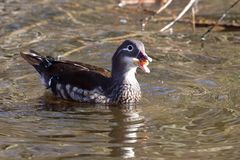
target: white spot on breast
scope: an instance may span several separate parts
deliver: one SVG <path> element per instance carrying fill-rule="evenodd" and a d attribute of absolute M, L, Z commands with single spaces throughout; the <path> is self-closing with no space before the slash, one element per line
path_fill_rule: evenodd
<path fill-rule="evenodd" d="M 83 92 L 83 90 L 79 88 L 77 91 L 78 94 L 82 94 Z"/>
<path fill-rule="evenodd" d="M 66 87 L 67 92 L 70 93 L 70 89 L 71 85 L 69 84 L 67 84 Z"/>
<path fill-rule="evenodd" d="M 79 89 L 77 87 L 73 87 L 71 91 L 69 91 L 69 94 L 71 98 L 75 100 L 79 100 L 80 97 L 77 91 Z"/>
<path fill-rule="evenodd" d="M 61 88 L 61 84 L 57 83 L 56 88 L 59 92 Z"/>
<path fill-rule="evenodd" d="M 97 93 L 92 94 L 96 97 L 101 96 Z"/>
<path fill-rule="evenodd" d="M 92 95 L 90 97 L 91 100 L 95 99 L 95 97 L 96 96 Z"/>
<path fill-rule="evenodd" d="M 89 92 L 85 90 L 84 89 L 83 94 L 84 96 L 88 96 L 88 94 Z"/>
<path fill-rule="evenodd" d="M 73 87 L 72 91 L 75 92 L 79 89 L 77 87 Z"/>
<path fill-rule="evenodd" d="M 75 100 L 82 102 L 91 102 L 100 103 L 104 103 L 110 100 L 106 97 L 103 92 L 101 87 L 98 87 L 92 90 L 84 90 L 75 86 L 71 86 L 70 84 L 63 85 L 59 83 L 57 83 L 56 86 L 56 94 L 60 97 L 64 98 L 65 99 L 69 98 Z"/>
<path fill-rule="evenodd" d="M 72 90 L 69 94 L 72 99 L 75 99 L 75 94 Z"/>
<path fill-rule="evenodd" d="M 63 98 L 66 99 L 67 99 L 66 95 L 65 94 L 64 89 L 60 89 L 60 92 Z"/>

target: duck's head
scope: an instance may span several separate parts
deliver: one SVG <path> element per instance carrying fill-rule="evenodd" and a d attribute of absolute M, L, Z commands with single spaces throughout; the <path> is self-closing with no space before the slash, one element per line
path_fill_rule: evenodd
<path fill-rule="evenodd" d="M 144 45 L 141 41 L 135 40 L 125 40 L 118 48 L 112 58 L 112 67 L 113 75 L 115 71 L 115 74 L 124 74 L 130 71 L 133 71 L 135 74 L 135 72 L 138 67 L 146 73 L 150 73 L 150 69 L 148 67 L 149 62 L 152 62 L 152 58 L 151 58 L 146 54 Z"/>

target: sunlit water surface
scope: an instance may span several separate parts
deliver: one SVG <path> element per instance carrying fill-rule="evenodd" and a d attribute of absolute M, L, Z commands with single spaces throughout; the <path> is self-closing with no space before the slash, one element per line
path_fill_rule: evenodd
<path fill-rule="evenodd" d="M 0 3 L 0 65 L 0 159 L 120 159 L 124 158 L 145 159 L 239 159 L 240 155 L 240 136 L 240 97 L 239 79 L 240 71 L 240 32 L 212 32 L 207 39 L 202 49 L 200 37 L 208 28 L 197 28 L 196 33 L 192 32 L 190 24 L 184 24 L 180 23 L 174 26 L 173 35 L 158 32 L 167 22 L 162 22 L 155 19 L 148 24 L 144 32 L 141 31 L 140 20 L 148 15 L 141 8 L 134 6 L 119 8 L 116 1 L 77 1 L 53 0 L 37 1 L 19 0 L 13 1 L 7 0 Z M 43 87 L 35 70 L 19 56 L 19 52 L 31 48 L 46 55 L 56 56 L 66 54 L 65 59 L 76 60 L 104 67 L 109 69 L 112 54 L 120 43 L 127 38 L 139 39 L 145 43 L 147 53 L 155 60 L 149 66 L 152 72 L 147 75 L 138 70 L 138 79 L 141 85 L 143 97 L 140 103 L 135 106 L 125 107 L 116 107 L 101 105 L 83 104 L 65 101 L 56 98 Z M 223 11 L 232 1 L 215 0 L 210 3 L 204 1 L 199 4 L 199 14 L 219 17 Z M 239 6 L 235 6 L 230 15 L 239 16 Z M 177 9 L 171 8 L 177 12 L 187 3 L 183 2 Z"/>

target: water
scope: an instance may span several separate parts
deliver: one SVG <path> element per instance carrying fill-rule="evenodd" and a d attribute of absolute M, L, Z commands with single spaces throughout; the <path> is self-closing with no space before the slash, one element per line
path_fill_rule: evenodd
<path fill-rule="evenodd" d="M 152 22 L 148 23 L 145 32 L 141 31 L 140 20 L 147 15 L 141 9 L 131 6 L 127 8 L 118 8 L 115 1 L 107 0 L 99 2 L 93 1 L 57 1 L 53 0 L 37 1 L 10 1 L 0 2 L 1 25 L 0 30 L 0 133 L 0 159 L 120 159 L 124 158 L 145 159 L 239 159 L 240 109 L 239 86 L 240 50 L 239 31 L 217 32 L 212 32 L 207 39 L 202 49 L 200 38 L 207 28 L 197 28 L 196 33 L 192 33 L 190 24 L 180 23 L 174 26 L 174 35 L 164 34 L 158 32 L 166 22 L 160 22 L 157 16 Z M 151 74 L 145 74 L 138 70 L 138 77 L 143 93 L 143 98 L 137 106 L 120 108 L 102 105 L 84 104 L 60 100 L 56 98 L 43 87 L 36 72 L 19 56 L 19 52 L 32 48 L 44 54 L 53 56 L 66 55 L 63 59 L 76 60 L 104 67 L 109 69 L 112 54 L 120 43 L 127 38 L 143 40 L 147 52 L 155 60 L 150 64 Z M 218 17 L 232 1 L 210 1 L 202 1 L 199 5 L 200 12 L 203 16 Z M 239 16 L 239 4 L 229 13 L 234 17 Z M 184 6 L 184 3 L 175 5 Z"/>

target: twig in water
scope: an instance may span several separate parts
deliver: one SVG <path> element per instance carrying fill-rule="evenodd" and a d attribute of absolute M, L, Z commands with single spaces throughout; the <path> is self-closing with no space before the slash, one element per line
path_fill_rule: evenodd
<path fill-rule="evenodd" d="M 156 15 L 159 14 L 170 5 L 173 0 L 168 0 L 165 4 L 158 9 L 153 15 L 146 17 L 142 23 L 142 30 L 144 30 L 146 25 L 149 21 L 150 20 Z"/>
<path fill-rule="evenodd" d="M 57 59 L 62 59 L 60 58 L 66 57 L 70 55 L 75 52 L 79 51 L 85 48 L 87 46 L 80 46 L 82 47 L 78 47 L 76 48 L 66 52 L 61 55 L 59 55 L 58 54 Z"/>
<path fill-rule="evenodd" d="M 223 14 L 214 25 L 209 28 L 201 37 L 201 40 L 204 41 L 206 40 L 206 36 L 221 22 L 226 16 L 233 7 L 237 5 L 240 1 L 240 0 L 238 0 L 234 2 Z"/>
<path fill-rule="evenodd" d="M 194 33 L 195 31 L 196 27 L 195 23 L 196 25 L 196 15 L 195 17 L 196 14 L 195 7 L 192 7 L 192 29 Z"/>
<path fill-rule="evenodd" d="M 57 9 L 63 12 L 68 16 L 71 21 L 77 24 L 79 24 L 84 25 L 84 24 L 76 19 L 73 15 L 71 15 L 73 14 L 68 11 L 63 9 L 64 8 L 58 7 L 57 8 Z"/>
<path fill-rule="evenodd" d="M 160 32 L 163 32 L 167 30 L 171 27 L 181 18 L 182 18 L 183 15 L 192 7 L 194 3 L 196 3 L 197 0 L 190 0 L 189 2 L 185 7 L 176 18 L 175 20 L 171 22 L 160 30 Z"/>
<path fill-rule="evenodd" d="M 97 43 L 98 42 L 92 43 L 94 44 L 86 43 L 83 41 L 82 40 L 83 46 L 78 47 L 68 51 L 60 55 L 58 55 L 57 59 L 60 59 L 68 56 L 72 54 L 73 53 L 77 52 L 88 47 Z M 112 37 L 106 38 L 101 40 L 101 42 L 107 42 L 118 41 L 122 41 L 122 39 L 124 39 L 132 37 L 140 36 L 143 34 L 140 32 L 138 33 L 134 33 L 126 35 L 116 37 Z"/>
<path fill-rule="evenodd" d="M 196 29 L 196 12 L 198 12 L 198 8 L 197 3 L 198 5 L 198 0 L 194 3 L 194 6 L 192 8 L 192 29 L 194 33 Z"/>

